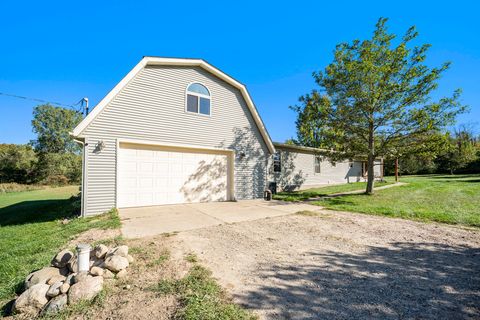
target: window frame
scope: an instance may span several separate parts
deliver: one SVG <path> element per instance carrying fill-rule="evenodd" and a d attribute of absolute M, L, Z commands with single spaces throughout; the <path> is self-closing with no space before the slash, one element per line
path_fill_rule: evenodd
<path fill-rule="evenodd" d="M 212 94 L 210 89 L 204 84 L 200 82 L 196 81 L 188 84 L 185 89 L 185 104 L 184 109 L 185 113 L 198 115 L 201 116 L 207 117 L 211 117 L 212 113 Z M 206 95 L 194 92 L 191 92 L 187 89 L 193 84 L 199 84 L 206 88 L 210 95 Z M 188 108 L 188 95 L 191 95 L 197 97 L 197 104 L 198 112 L 189 111 Z M 204 98 L 209 100 L 210 110 L 209 109 L 209 114 L 206 114 L 200 113 L 200 98 Z"/>
<path fill-rule="evenodd" d="M 274 153 L 272 158 L 273 170 L 274 173 L 281 173 L 282 171 L 282 157 L 281 152 L 276 151 L 278 152 Z M 278 160 L 275 159 L 276 156 L 278 156 Z M 278 170 L 276 170 L 276 168 L 278 165 Z M 276 162 L 278 162 L 277 166 L 276 163 Z"/>
<path fill-rule="evenodd" d="M 320 155 L 314 155 L 314 174 L 321 174 L 321 166 L 322 160 Z M 317 170 L 317 159 L 318 161 L 318 173 Z"/>

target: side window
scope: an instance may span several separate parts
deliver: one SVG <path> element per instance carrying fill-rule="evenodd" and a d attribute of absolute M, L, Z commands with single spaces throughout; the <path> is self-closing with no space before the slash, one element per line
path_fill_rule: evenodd
<path fill-rule="evenodd" d="M 274 172 L 281 172 L 281 154 L 278 152 L 273 155 L 273 168 Z"/>
<path fill-rule="evenodd" d="M 321 157 L 319 156 L 315 156 L 314 172 L 318 174 L 321 173 Z"/>
<path fill-rule="evenodd" d="M 210 115 L 211 104 L 211 100 L 210 93 L 207 88 L 203 85 L 199 83 L 193 83 L 188 86 L 186 93 L 186 112 L 201 114 L 206 115 Z"/>

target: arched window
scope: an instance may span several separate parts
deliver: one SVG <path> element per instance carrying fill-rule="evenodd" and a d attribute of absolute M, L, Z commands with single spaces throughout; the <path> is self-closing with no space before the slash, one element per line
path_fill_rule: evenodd
<path fill-rule="evenodd" d="M 211 103 L 211 99 L 209 90 L 203 85 L 199 83 L 192 83 L 187 87 L 186 94 L 186 111 L 188 112 L 206 115 L 210 115 Z"/>

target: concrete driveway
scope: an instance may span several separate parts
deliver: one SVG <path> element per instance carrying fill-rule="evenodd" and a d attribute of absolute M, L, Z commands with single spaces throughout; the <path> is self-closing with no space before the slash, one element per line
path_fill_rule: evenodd
<path fill-rule="evenodd" d="M 156 235 L 159 234 L 191 230 L 224 224 L 225 223 L 235 223 L 288 215 L 304 210 L 315 211 L 321 209 L 317 206 L 278 201 L 250 200 L 244 200 L 235 202 L 223 202 L 201 203 L 157 206 L 119 209 L 119 212 L 122 223 L 122 234 L 128 238 L 136 238 Z"/>

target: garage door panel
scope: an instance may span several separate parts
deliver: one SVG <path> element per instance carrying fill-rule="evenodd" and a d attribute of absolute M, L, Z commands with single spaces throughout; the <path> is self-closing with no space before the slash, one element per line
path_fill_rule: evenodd
<path fill-rule="evenodd" d="M 122 164 L 124 167 L 124 171 L 127 172 L 132 172 L 136 173 L 137 169 L 137 163 L 134 161 L 126 161 Z"/>
<path fill-rule="evenodd" d="M 120 148 L 118 168 L 119 172 L 118 179 L 119 194 L 118 207 L 124 207 L 158 205 L 190 202 L 223 201 L 227 200 L 228 180 L 228 162 L 227 155 L 222 155 L 197 152 L 182 152 L 159 150 L 146 150 L 142 149 Z"/>

